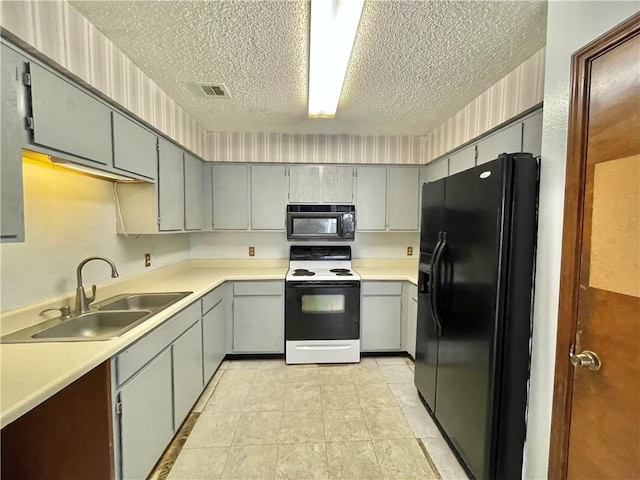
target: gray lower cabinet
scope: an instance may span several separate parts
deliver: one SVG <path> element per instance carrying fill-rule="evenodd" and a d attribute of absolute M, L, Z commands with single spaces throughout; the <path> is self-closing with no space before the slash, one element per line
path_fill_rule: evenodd
<path fill-rule="evenodd" d="M 234 282 L 233 317 L 233 353 L 284 353 L 284 312 L 283 281 L 248 281 L 246 282 Z"/>
<path fill-rule="evenodd" d="M 31 86 L 31 103 L 33 119 L 33 143 L 58 151 L 70 154 L 85 161 L 88 165 L 95 163 L 110 167 L 112 163 L 111 109 L 103 103 L 64 79 L 35 63 L 30 62 Z"/>
<path fill-rule="evenodd" d="M 402 286 L 402 282 L 367 281 L 363 281 L 361 289 L 362 294 L 361 305 L 361 348 L 362 352 L 375 351 L 399 351 L 401 347 Z"/>
<path fill-rule="evenodd" d="M 181 231 L 184 227 L 184 180 L 183 151 L 176 145 L 161 138 L 159 144 L 158 167 L 158 181 L 157 185 L 158 195 L 158 205 L 159 227 L 159 231 Z"/>
<path fill-rule="evenodd" d="M 285 227 L 285 217 L 287 201 L 287 184 L 286 167 L 277 165 L 261 166 L 251 165 L 251 230 L 273 230 L 284 231 Z"/>
<path fill-rule="evenodd" d="M 419 188 L 419 171 L 418 167 L 398 167 L 398 168 L 388 168 L 387 191 L 387 227 L 389 230 L 412 231 L 418 230 L 419 226 L 418 218 Z"/>
<path fill-rule="evenodd" d="M 119 399 L 121 407 L 120 430 L 120 452 L 121 472 L 120 479 L 145 479 L 174 435 L 173 419 L 172 378 L 171 349 L 166 349 L 146 366 L 139 374 L 120 390 Z"/>
<path fill-rule="evenodd" d="M 1 90 L 0 147 L 0 239 L 4 242 L 15 242 L 24 241 L 24 209 L 23 190 L 22 149 L 26 140 L 24 127 L 25 107 L 24 92 L 22 84 L 22 76 L 24 72 L 26 59 L 2 43 L 0 52 L 1 72 L 0 86 Z"/>
<path fill-rule="evenodd" d="M 409 288 L 407 319 L 406 342 L 406 350 L 415 360 L 417 326 L 417 311 L 418 305 L 417 292 L 417 288 L 415 285 L 411 284 Z"/>
<path fill-rule="evenodd" d="M 224 300 L 220 297 L 217 302 L 210 310 L 203 314 L 202 323 L 203 364 L 204 386 L 208 383 L 218 367 L 223 360 L 226 354 L 226 324 Z M 205 302 L 203 300 L 203 311 Z"/>
<path fill-rule="evenodd" d="M 203 341 L 201 323 L 196 321 L 182 336 L 176 340 L 172 346 L 173 383 L 174 401 L 174 427 L 176 431 L 184 420 L 203 390 L 203 379 L 201 374 L 203 362 Z"/>
<path fill-rule="evenodd" d="M 141 175 L 150 179 L 155 179 L 157 176 L 157 147 L 158 138 L 155 134 L 122 115 L 116 112 L 112 112 L 113 144 L 113 164 L 114 168 Z"/>
<path fill-rule="evenodd" d="M 233 165 L 212 165 L 213 225 L 213 230 L 247 230 L 249 226 L 249 166 L 235 164 Z"/>
<path fill-rule="evenodd" d="M 197 231 L 202 230 L 203 226 L 203 186 L 202 182 L 203 168 L 202 162 L 197 158 L 192 155 L 185 152 L 184 155 L 184 230 Z"/>
<path fill-rule="evenodd" d="M 357 213 L 356 220 L 356 226 L 358 231 L 384 231 L 386 228 L 386 214 L 387 178 L 387 167 L 383 166 L 381 167 L 358 167 L 356 174 L 356 207 Z"/>

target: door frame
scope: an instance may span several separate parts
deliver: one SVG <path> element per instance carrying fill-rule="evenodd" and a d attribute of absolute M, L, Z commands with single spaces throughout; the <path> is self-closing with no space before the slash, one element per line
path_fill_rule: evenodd
<path fill-rule="evenodd" d="M 589 89 L 591 81 L 591 64 L 595 59 L 640 33 L 640 13 L 637 13 L 577 51 L 572 57 L 571 97 L 569 115 L 564 214 L 557 338 L 548 476 L 554 479 L 567 479 L 572 394 L 574 370 L 569 361 L 569 352 L 575 340 L 577 330 L 581 250 L 583 237 L 584 202 L 586 182 L 587 129 L 589 109 Z"/>

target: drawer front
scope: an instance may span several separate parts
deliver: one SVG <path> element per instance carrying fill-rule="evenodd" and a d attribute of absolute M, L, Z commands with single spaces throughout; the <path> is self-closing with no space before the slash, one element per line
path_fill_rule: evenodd
<path fill-rule="evenodd" d="M 283 295 L 283 281 L 242 281 L 240 282 L 234 282 L 234 296 L 249 295 Z"/>
<path fill-rule="evenodd" d="M 224 292 L 224 288 L 218 287 L 208 293 L 202 297 L 202 313 L 204 314 L 210 311 L 214 307 L 221 301 L 223 300 Z"/>
<path fill-rule="evenodd" d="M 197 301 L 185 309 L 169 319 L 157 328 L 118 355 L 116 361 L 117 383 L 121 385 L 160 352 L 169 345 L 195 322 L 201 317 L 201 301 Z"/>
<path fill-rule="evenodd" d="M 361 291 L 363 295 L 401 295 L 402 291 L 402 282 L 371 281 L 366 281 L 361 283 Z"/>

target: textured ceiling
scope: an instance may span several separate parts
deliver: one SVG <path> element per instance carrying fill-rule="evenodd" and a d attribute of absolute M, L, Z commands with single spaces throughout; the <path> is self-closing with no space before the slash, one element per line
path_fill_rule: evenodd
<path fill-rule="evenodd" d="M 307 119 L 307 93 L 309 1 L 283 1 L 202 0 L 180 1 L 111 1 L 70 2 L 208 131 L 252 131 L 294 133 L 328 133 L 425 135 L 545 45 L 547 2 L 517 1 L 366 1 L 336 119 Z M 225 83 L 231 94 L 231 99 L 208 99 L 198 95 L 189 84 L 195 82 Z"/>

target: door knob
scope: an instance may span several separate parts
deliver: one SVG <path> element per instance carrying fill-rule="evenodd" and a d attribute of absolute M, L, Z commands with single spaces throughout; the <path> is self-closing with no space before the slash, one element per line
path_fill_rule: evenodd
<path fill-rule="evenodd" d="M 570 361 L 574 367 L 586 367 L 590 370 L 595 371 L 599 370 L 601 366 L 601 361 L 596 353 L 588 350 L 582 352 L 577 354 L 570 354 Z"/>

